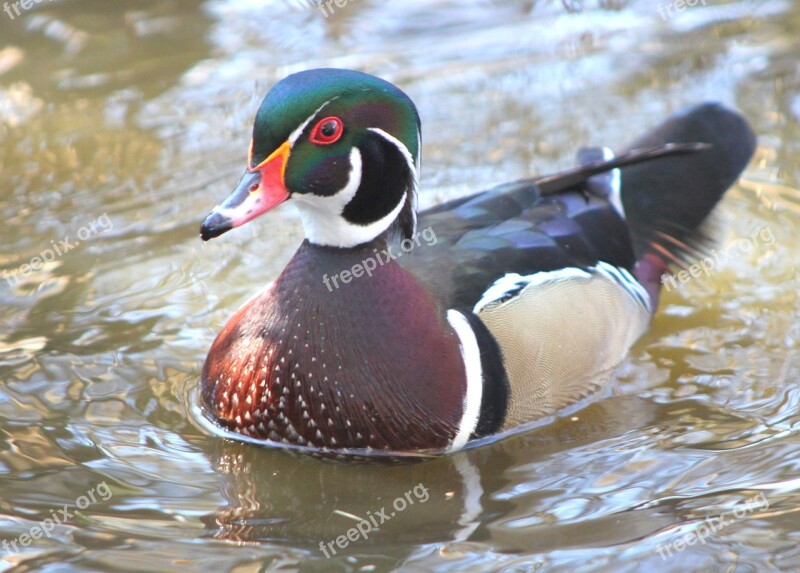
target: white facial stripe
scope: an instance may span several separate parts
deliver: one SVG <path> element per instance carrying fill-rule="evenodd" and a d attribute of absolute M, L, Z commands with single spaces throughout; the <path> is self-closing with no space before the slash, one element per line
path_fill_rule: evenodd
<path fill-rule="evenodd" d="M 344 208 L 355 195 L 360 184 L 362 172 L 362 159 L 360 151 L 357 147 L 352 147 L 349 159 L 350 163 L 350 171 L 347 183 L 345 187 L 332 196 L 319 196 L 312 193 L 300 194 L 295 194 L 291 197 L 296 200 L 304 206 L 308 206 L 322 213 L 341 215 Z"/>
<path fill-rule="evenodd" d="M 414 177 L 414 181 L 415 187 L 417 182 L 417 166 L 408 148 L 399 140 L 390 134 L 379 128 L 369 128 L 369 131 L 376 133 L 397 147 L 406 160 L 409 168 Z"/>
<path fill-rule="evenodd" d="M 483 377 L 479 346 L 475 335 L 469 322 L 465 316 L 459 312 L 451 309 L 447 313 L 447 320 L 458 336 L 466 373 L 466 388 L 464 402 L 464 412 L 458 431 L 447 451 L 456 451 L 464 447 L 477 426 L 479 420 L 483 389 Z"/>
<path fill-rule="evenodd" d="M 412 198 L 411 211 L 412 209 L 413 232 L 416 232 L 417 226 L 418 195 L 416 191 L 421 171 L 420 160 L 422 150 L 421 145 L 421 133 L 418 129 L 417 134 L 418 150 L 415 168 L 414 191 Z"/>
<path fill-rule="evenodd" d="M 359 149 L 355 147 L 351 150 L 350 159 L 351 168 L 346 186 L 334 195 L 326 197 L 310 194 L 295 194 L 291 197 L 296 201 L 304 227 L 306 238 L 312 243 L 324 246 L 351 247 L 368 242 L 387 230 L 397 217 L 406 200 L 405 192 L 399 202 L 392 211 L 379 220 L 366 225 L 358 225 L 348 222 L 342 215 L 345 208 L 354 197 L 361 183 L 362 169 L 362 158 Z"/>
<path fill-rule="evenodd" d="M 337 99 L 339 96 L 338 96 L 326 101 L 316 110 L 297 128 L 291 133 L 288 139 L 289 142 L 292 147 L 302 134 L 308 125 L 319 113 L 324 108 L 331 102 Z"/>
<path fill-rule="evenodd" d="M 369 130 L 379 135 L 389 142 L 396 146 L 404 157 L 407 163 L 413 179 L 412 202 L 412 207 L 413 227 L 412 232 L 416 232 L 417 216 L 417 191 L 419 172 L 419 165 L 415 161 L 407 147 L 399 140 L 390 134 L 379 128 L 369 128 Z M 422 141 L 418 131 L 418 143 Z"/>

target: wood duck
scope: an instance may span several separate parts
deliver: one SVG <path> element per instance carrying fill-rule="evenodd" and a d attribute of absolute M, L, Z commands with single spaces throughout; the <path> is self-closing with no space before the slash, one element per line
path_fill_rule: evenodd
<path fill-rule="evenodd" d="M 447 453 L 550 416 L 594 392 L 647 328 L 658 305 L 661 277 L 671 264 L 681 265 L 705 241 L 700 226 L 726 190 L 735 182 L 754 152 L 756 138 L 740 114 L 709 102 L 673 116 L 615 157 L 609 148 L 581 149 L 576 168 L 551 176 L 510 183 L 416 213 L 421 144 L 420 116 L 410 98 L 392 83 L 358 71 L 317 68 L 290 75 L 271 88 L 256 115 L 246 172 L 233 193 L 210 213 L 200 228 L 205 241 L 242 225 L 286 201 L 298 206 L 306 238 L 279 277 L 236 312 L 215 339 L 202 370 L 201 397 L 209 416 L 225 429 L 270 444 L 319 452 Z"/>

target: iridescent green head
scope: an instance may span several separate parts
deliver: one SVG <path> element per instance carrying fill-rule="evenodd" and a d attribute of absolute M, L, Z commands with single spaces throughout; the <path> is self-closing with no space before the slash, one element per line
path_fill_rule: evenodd
<path fill-rule="evenodd" d="M 369 241 L 395 227 L 406 238 L 414 233 L 416 194 L 420 147 L 420 120 L 414 104 L 399 88 L 379 78 L 357 71 L 334 69 L 316 69 L 293 74 L 276 84 L 262 102 L 255 119 L 247 171 L 233 194 L 211 213 L 201 228 L 203 238 L 208 239 L 247 222 L 290 198 L 298 205 L 308 240 L 316 244 L 343 247 L 352 247 Z"/>

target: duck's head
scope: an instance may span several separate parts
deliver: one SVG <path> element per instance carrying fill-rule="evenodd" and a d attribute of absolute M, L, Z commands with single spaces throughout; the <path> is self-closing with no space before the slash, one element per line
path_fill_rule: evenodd
<path fill-rule="evenodd" d="M 316 69 L 293 74 L 276 84 L 263 101 L 256 116 L 246 172 L 233 193 L 210 213 L 201 227 L 201 238 L 208 240 L 249 221 L 291 199 L 299 208 L 307 239 L 312 243 L 325 246 L 350 247 L 365 243 L 396 227 L 405 238 L 414 234 L 416 189 L 420 148 L 420 125 L 418 113 L 412 101 L 397 87 L 376 77 L 356 71 L 335 69 Z"/>

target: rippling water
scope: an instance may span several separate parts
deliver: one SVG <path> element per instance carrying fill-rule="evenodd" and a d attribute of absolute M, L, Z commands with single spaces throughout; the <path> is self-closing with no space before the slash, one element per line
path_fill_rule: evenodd
<path fill-rule="evenodd" d="M 796 512 L 800 509 L 798 300 L 800 133 L 800 5 L 777 0 L 670 2 L 610 0 L 540 1 L 349 0 L 327 15 L 303 2 L 208 0 L 133 1 L 54 0 L 0 19 L 0 273 L 0 452 L 0 568 L 13 571 L 258 571 L 263 570 L 406 571 L 772 571 L 800 569 Z M 196 234 L 201 218 L 230 190 L 243 169 L 253 113 L 269 86 L 292 71 L 319 66 L 354 67 L 400 84 L 418 104 L 423 122 L 422 205 L 525 176 L 567 167 L 581 144 L 623 145 L 664 116 L 694 102 L 714 98 L 743 111 L 761 138 L 755 159 L 717 211 L 714 234 L 726 259 L 715 272 L 695 278 L 668 293 L 651 330 L 619 368 L 612 394 L 550 425 L 490 446 L 420 464 L 341 464 L 292 455 L 216 438 L 198 424 L 191 409 L 202 360 L 215 334 L 236 307 L 279 272 L 302 238 L 298 217 L 290 206 L 206 246 Z M 327 559 L 319 544 L 334 541 L 366 516 L 395 515 Z M 35 270 L 19 271 L 43 255 Z"/>

